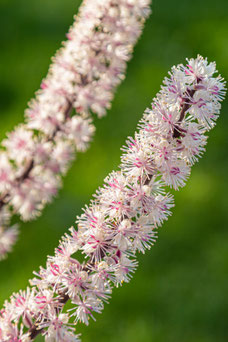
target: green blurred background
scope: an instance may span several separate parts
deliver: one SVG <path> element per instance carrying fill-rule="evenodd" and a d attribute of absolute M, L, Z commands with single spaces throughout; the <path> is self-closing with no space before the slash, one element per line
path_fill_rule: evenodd
<path fill-rule="evenodd" d="M 213 342 L 228 341 L 228 233 L 227 229 L 228 217 L 227 181 L 228 161 L 227 153 L 228 147 L 228 107 L 227 102 L 223 104 L 221 117 L 216 128 L 211 132 L 206 155 L 193 169 L 192 175 L 186 187 L 175 195 L 176 205 L 172 216 L 160 231 L 157 244 L 145 256 L 139 255 L 140 265 L 131 283 L 114 291 L 110 304 L 106 306 L 102 315 L 97 315 L 97 322 L 91 322 L 89 327 L 79 326 L 78 332 L 83 332 L 83 342 L 139 342 Z M 106 118 L 96 121 L 97 130 L 95 138 L 89 151 L 85 154 L 80 154 L 64 181 L 64 187 L 55 201 L 44 210 L 42 217 L 31 223 L 21 224 L 20 240 L 6 261 L 0 263 L 0 305 L 14 291 L 25 288 L 33 270 L 37 270 L 40 264 L 45 265 L 46 254 L 51 254 L 59 239 L 66 229 L 74 223 L 76 215 L 80 214 L 82 206 L 88 202 L 97 187 L 101 185 L 104 177 L 119 165 L 120 149 L 127 136 L 132 134 L 143 111 L 158 91 L 164 77 L 173 64 L 184 63 L 186 57 L 194 57 L 199 53 L 211 60 L 215 60 L 221 74 L 228 79 L 228 0 L 153 0 L 153 14 L 147 22 L 143 35 L 135 50 L 134 57 L 129 66 L 126 80 L 118 89 L 113 105 Z M 27 102 L 38 88 L 47 71 L 50 59 L 63 40 L 79 4 L 80 0 L 0 0 L 1 51 L 0 56 L 0 106 L 1 120 L 0 138 L 5 137 L 5 132 L 13 129 L 14 125 L 22 121 Z"/>

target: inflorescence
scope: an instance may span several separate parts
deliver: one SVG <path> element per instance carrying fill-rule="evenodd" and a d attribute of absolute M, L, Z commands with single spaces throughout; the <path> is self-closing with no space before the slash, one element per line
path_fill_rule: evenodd
<path fill-rule="evenodd" d="M 68 39 L 54 58 L 47 77 L 41 84 L 41 89 L 36 93 L 36 98 L 31 101 L 26 112 L 26 122 L 15 128 L 2 143 L 0 154 L 0 259 L 5 257 L 12 247 L 17 237 L 18 232 L 16 225 L 9 228 L 11 216 L 18 213 L 23 221 L 35 219 L 39 215 L 46 204 L 50 202 L 57 193 L 62 181 L 62 177 L 67 171 L 71 162 L 75 157 L 77 151 L 85 151 L 93 135 L 95 128 L 92 122 L 91 114 L 95 113 L 100 117 L 104 116 L 111 103 L 115 89 L 124 78 L 127 62 L 131 57 L 133 47 L 140 35 L 145 21 L 150 12 L 150 0 L 84 0 L 74 24 L 68 34 Z"/>
<path fill-rule="evenodd" d="M 84 213 L 77 219 L 77 229 L 71 227 L 68 234 L 63 237 L 54 255 L 48 257 L 46 268 L 41 267 L 35 278 L 30 281 L 31 287 L 12 295 L 10 301 L 6 301 L 0 316 L 0 341 L 17 341 L 26 342 L 34 340 L 39 333 L 45 336 L 45 341 L 72 342 L 79 342 L 79 335 L 75 335 L 73 326 L 80 322 L 88 324 L 90 318 L 95 319 L 94 314 L 102 311 L 112 292 L 112 288 L 130 280 L 137 266 L 136 251 L 144 253 L 155 242 L 158 229 L 169 216 L 174 205 L 173 196 L 167 192 L 167 186 L 176 190 L 184 186 L 190 174 L 191 167 L 203 154 L 207 140 L 206 133 L 215 125 L 225 93 L 225 84 L 221 76 L 214 76 L 216 72 L 215 63 L 209 63 L 199 55 L 196 59 L 189 59 L 187 66 L 179 65 L 173 68 L 157 96 L 152 103 L 152 108 L 145 111 L 134 137 L 128 139 L 122 155 L 120 170 L 112 173 L 105 179 L 104 184 L 96 193 L 89 206 L 84 209 Z M 77 253 L 84 254 L 84 261 L 80 262 L 76 259 Z M 66 302 L 71 302 L 71 307 L 68 311 L 65 307 Z"/>

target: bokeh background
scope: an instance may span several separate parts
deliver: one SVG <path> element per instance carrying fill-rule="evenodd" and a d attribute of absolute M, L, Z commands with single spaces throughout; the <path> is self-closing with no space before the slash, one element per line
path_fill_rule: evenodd
<path fill-rule="evenodd" d="M 139 256 L 139 268 L 130 284 L 114 291 L 110 304 L 105 306 L 104 314 L 96 316 L 98 322 L 91 322 L 89 327 L 79 326 L 78 332 L 83 332 L 83 342 L 154 342 L 222 342 L 228 341 L 228 185 L 227 177 L 228 165 L 228 107 L 227 102 L 223 104 L 221 116 L 215 129 L 211 132 L 206 155 L 193 169 L 191 177 L 186 187 L 175 194 L 176 206 L 173 211 L 173 215 L 159 232 L 159 238 L 155 246 L 143 256 Z M 120 149 L 128 135 L 132 134 L 143 111 L 158 91 L 164 77 L 172 65 L 184 62 L 186 57 L 194 57 L 199 53 L 211 60 L 215 60 L 221 74 L 228 80 L 228 0 L 153 0 L 153 14 L 147 22 L 144 33 L 135 50 L 134 57 L 129 66 L 126 80 L 118 89 L 112 108 L 106 117 L 100 120 L 96 120 L 97 132 L 90 149 L 86 154 L 80 154 L 64 181 L 64 186 L 55 201 L 44 210 L 42 217 L 31 223 L 21 223 L 20 239 L 14 250 L 5 261 L 0 263 L 0 305 L 14 291 L 27 286 L 27 281 L 32 275 L 32 271 L 45 264 L 46 255 L 52 253 L 62 234 L 74 223 L 76 215 L 81 214 L 81 207 L 87 203 L 98 186 L 102 185 L 102 180 L 112 169 L 116 169 L 120 160 Z M 0 73 L 0 139 L 18 123 L 23 121 L 23 113 L 28 101 L 39 87 L 42 79 L 45 75 L 52 56 L 63 40 L 79 4 L 80 0 L 0 0 L 0 29 L 1 34 Z M 41 337 L 36 341 L 42 341 Z"/>

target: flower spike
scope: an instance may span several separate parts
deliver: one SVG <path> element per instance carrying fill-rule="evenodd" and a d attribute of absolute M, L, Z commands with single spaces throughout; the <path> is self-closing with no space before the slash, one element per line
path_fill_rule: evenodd
<path fill-rule="evenodd" d="M 9 219 L 13 214 L 19 214 L 23 222 L 36 218 L 57 193 L 62 181 L 62 177 L 68 170 L 71 162 L 75 157 L 76 151 L 86 151 L 95 131 L 91 115 L 93 113 L 100 117 L 104 116 L 110 107 L 116 87 L 123 81 L 126 70 L 127 62 L 131 57 L 134 46 L 142 31 L 144 22 L 150 12 L 150 0 L 137 1 L 127 0 L 84 0 L 78 15 L 68 34 L 68 39 L 54 58 L 47 77 L 43 81 L 39 90 L 26 111 L 26 122 L 16 127 L 14 131 L 8 134 L 7 138 L 3 141 L 0 153 L 0 259 L 4 258 L 8 252 L 12 249 L 17 233 L 12 234 L 12 228 L 8 229 Z"/>
<path fill-rule="evenodd" d="M 207 138 L 206 133 L 214 126 L 220 110 L 220 102 L 225 96 L 225 82 L 220 76 L 214 76 L 216 71 L 214 63 L 209 63 L 199 55 L 196 59 L 190 59 L 187 66 L 179 65 L 173 68 L 169 77 L 165 79 L 163 87 L 152 104 L 152 109 L 146 109 L 134 138 L 129 138 L 121 159 L 120 171 L 113 172 L 105 179 L 104 186 L 99 189 L 90 204 L 77 219 L 77 229 L 71 227 L 68 233 L 62 238 L 54 256 L 49 256 L 45 268 L 41 267 L 35 278 L 30 281 L 32 288 L 12 295 L 10 301 L 6 301 L 0 317 L 0 337 L 5 342 L 15 340 L 26 342 L 34 340 L 38 334 L 44 335 L 46 341 L 79 341 L 79 336 L 73 334 L 72 323 L 76 325 L 80 322 L 88 324 L 90 319 L 95 319 L 95 314 L 100 313 L 111 294 L 112 288 L 130 280 L 137 266 L 136 252 L 144 252 L 154 244 L 158 229 L 171 214 L 171 209 L 174 205 L 173 196 L 167 192 L 167 186 L 176 190 L 184 186 L 190 174 L 191 167 L 204 152 Z M 78 251 L 84 254 L 84 260 L 81 264 L 75 257 Z M 64 305 L 71 301 L 71 309 L 67 310 Z"/>

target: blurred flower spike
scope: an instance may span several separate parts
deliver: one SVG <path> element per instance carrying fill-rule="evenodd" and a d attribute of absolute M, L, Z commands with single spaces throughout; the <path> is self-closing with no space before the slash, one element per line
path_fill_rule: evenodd
<path fill-rule="evenodd" d="M 18 213 L 23 221 L 31 220 L 39 216 L 47 203 L 51 202 L 61 185 L 63 176 L 67 171 L 77 151 L 85 151 L 88 147 L 95 130 L 92 120 L 92 114 L 102 117 L 110 107 L 116 87 L 121 83 L 125 76 L 127 62 L 131 57 L 134 46 L 142 31 L 144 22 L 150 12 L 150 0 L 133 1 L 129 0 L 85 0 L 82 5 L 73 25 L 67 35 L 68 39 L 54 58 L 47 77 L 42 83 L 40 89 L 26 111 L 26 122 L 15 128 L 2 143 L 0 154 L 0 259 L 4 258 L 12 248 L 17 234 L 12 234 L 13 230 L 9 226 L 11 216 Z"/>

